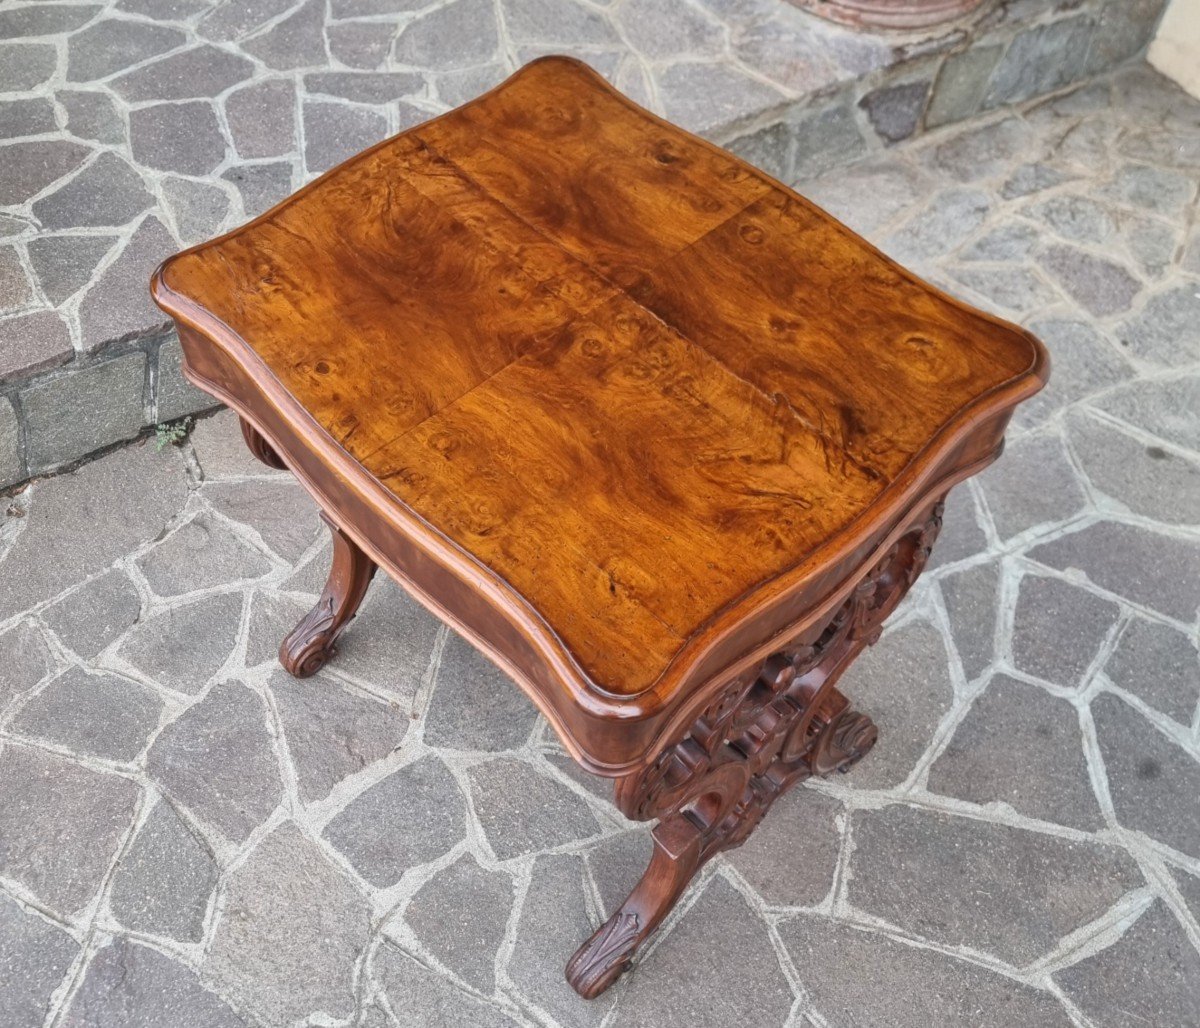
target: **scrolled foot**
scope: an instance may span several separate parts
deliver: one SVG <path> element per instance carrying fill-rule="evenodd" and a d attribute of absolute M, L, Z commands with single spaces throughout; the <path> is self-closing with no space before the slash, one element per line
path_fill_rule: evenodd
<path fill-rule="evenodd" d="M 626 913 L 619 910 L 607 921 L 577 950 L 566 967 L 566 977 L 570 985 L 585 999 L 593 999 L 602 993 L 618 979 L 630 965 L 635 951 L 644 936 L 637 913 Z"/>
<path fill-rule="evenodd" d="M 294 677 L 307 678 L 319 671 L 336 653 L 334 625 L 336 618 L 333 599 L 329 598 L 328 602 L 319 602 L 298 624 L 282 643 L 279 653 L 280 664 Z"/>

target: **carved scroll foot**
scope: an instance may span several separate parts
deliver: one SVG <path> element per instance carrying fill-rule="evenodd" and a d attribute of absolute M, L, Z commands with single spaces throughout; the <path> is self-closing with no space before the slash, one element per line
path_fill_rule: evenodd
<path fill-rule="evenodd" d="M 280 664 L 293 676 L 303 678 L 315 674 L 336 652 L 336 640 L 356 614 L 376 570 L 376 564 L 347 536 L 322 513 L 333 539 L 333 560 L 331 572 L 318 602 L 283 641 L 279 653 Z"/>
<path fill-rule="evenodd" d="M 275 450 L 257 430 L 246 419 L 240 418 L 240 424 L 242 433 L 245 443 L 253 455 L 262 463 L 271 468 L 279 470 L 285 470 L 286 466 Z"/>

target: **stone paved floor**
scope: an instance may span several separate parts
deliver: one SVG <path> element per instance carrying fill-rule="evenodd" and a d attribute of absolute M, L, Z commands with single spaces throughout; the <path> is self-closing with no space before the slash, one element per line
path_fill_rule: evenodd
<path fill-rule="evenodd" d="M 953 496 L 934 564 L 877 645 L 845 677 L 843 688 L 881 724 L 881 745 L 848 776 L 794 791 L 742 850 L 713 862 L 638 968 L 597 1002 L 579 1001 L 561 979 L 565 957 L 633 883 L 647 854 L 646 830 L 620 819 L 597 784 L 576 773 L 530 705 L 475 653 L 386 583 L 378 581 L 333 666 L 303 683 L 278 671 L 273 648 L 319 590 L 328 553 L 312 504 L 294 483 L 251 462 L 227 413 L 201 422 L 183 449 L 129 448 L 31 488 L 11 502 L 0 535 L 0 1024 L 7 1026 L 448 1025 L 675 1026 L 1200 1025 L 1200 676 L 1200 229 L 1196 228 L 1200 106 L 1140 69 L 1018 114 L 926 140 L 800 187 L 947 287 L 1031 324 L 1053 351 L 1055 382 L 1019 415 L 1003 462 Z"/>

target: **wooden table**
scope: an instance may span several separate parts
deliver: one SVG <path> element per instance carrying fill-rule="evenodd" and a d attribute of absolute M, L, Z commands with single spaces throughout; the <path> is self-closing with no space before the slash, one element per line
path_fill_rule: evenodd
<path fill-rule="evenodd" d="M 177 322 L 190 380 L 239 411 L 248 445 L 267 465 L 289 468 L 320 504 L 334 537 L 333 571 L 318 604 L 281 645 L 280 660 L 295 675 L 313 674 L 332 654 L 378 566 L 492 658 L 532 698 L 581 766 L 614 780 L 617 806 L 632 819 L 657 819 L 651 865 L 627 900 L 572 957 L 566 975 L 581 995 L 596 996 L 615 980 L 709 856 L 745 841 L 778 795 L 806 776 L 847 769 L 875 743 L 876 727 L 835 689 L 835 682 L 921 573 L 939 528 L 946 491 L 999 456 L 1010 412 L 1047 380 L 1047 355 L 1031 334 L 967 307 L 919 280 L 801 197 L 733 156 L 641 110 L 579 62 L 557 57 L 534 61 L 487 95 L 350 159 L 249 225 L 169 259 L 153 277 L 153 297 Z"/>

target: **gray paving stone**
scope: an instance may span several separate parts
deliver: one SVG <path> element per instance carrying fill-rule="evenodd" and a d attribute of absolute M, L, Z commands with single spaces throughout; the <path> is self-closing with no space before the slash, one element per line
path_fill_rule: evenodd
<path fill-rule="evenodd" d="M 314 604 L 308 600 L 299 600 L 290 595 L 282 595 L 266 590 L 256 590 L 253 597 L 247 635 L 244 663 L 249 668 L 268 662 L 276 667 L 281 642 L 311 609 Z"/>
<path fill-rule="evenodd" d="M 712 132 L 775 105 L 782 105 L 786 97 L 777 89 L 724 64 L 682 63 L 670 64 L 658 77 L 659 95 L 667 118 L 695 133 Z"/>
<path fill-rule="evenodd" d="M 726 149 L 782 182 L 791 179 L 791 170 L 794 130 L 787 123 L 779 122 L 739 137 L 726 144 Z"/>
<path fill-rule="evenodd" d="M 0 789 L 6 800 L 0 807 L 0 872 L 27 889 L 60 915 L 69 915 L 89 902 L 100 888 L 124 836 L 133 819 L 140 789 L 128 779 L 87 769 L 57 755 L 39 749 L 8 743 L 0 752 Z"/>
<path fill-rule="evenodd" d="M 786 1022 L 793 998 L 763 923 L 737 891 L 720 876 L 711 879 L 703 893 L 663 943 L 641 963 L 642 973 L 635 975 L 621 992 L 612 1025 L 628 1026 L 652 1024 L 664 1028 L 707 1023 L 781 1025 Z M 714 947 L 713 938 L 721 938 L 722 944 Z"/>
<path fill-rule="evenodd" d="M 424 79 L 420 74 L 412 72 L 381 72 L 373 73 L 324 71 L 306 74 L 303 79 L 307 94 L 320 94 L 347 99 L 355 102 L 381 105 L 422 91 Z"/>
<path fill-rule="evenodd" d="M 387 23 L 363 22 L 350 22 L 326 25 L 326 36 L 332 57 L 344 65 L 363 70 L 375 70 L 381 68 L 386 61 L 396 30 L 394 25 Z M 336 11 L 339 5 L 335 2 L 333 6 Z M 458 100 L 449 100 L 456 105 Z"/>
<path fill-rule="evenodd" d="M 10 43 L 0 43 L 0 92 L 32 91 L 47 81 L 55 71 L 57 60 L 56 47 L 47 43 L 14 42 Z"/>
<path fill-rule="evenodd" d="M 824 917 L 796 916 L 779 923 L 779 931 L 814 1005 L 830 1023 L 850 1025 L 887 1025 L 891 1028 L 926 1028 L 933 1025 L 970 1025 L 974 1028 L 1006 1028 L 1013 1024 L 1065 1027 L 1073 1023 L 1054 997 L 972 963 L 906 943 L 883 934 L 843 925 Z"/>
<path fill-rule="evenodd" d="M 235 842 L 244 841 L 277 806 L 281 798 L 278 764 L 266 723 L 267 712 L 259 696 L 238 683 L 214 687 L 202 701 L 191 707 L 160 733 L 147 755 L 147 771 L 158 786 L 204 824 L 211 825 Z"/>
<path fill-rule="evenodd" d="M 663 60 L 698 55 L 718 56 L 722 51 L 724 35 L 720 24 L 700 11 L 664 0 L 632 0 L 620 8 L 616 18 L 628 38 L 638 40 L 639 50 L 652 60 Z"/>
<path fill-rule="evenodd" d="M 1172 269 L 1179 242 L 1177 227 L 1152 218 L 1127 215 L 1122 220 L 1122 233 L 1128 250 L 1144 273 L 1153 278 L 1162 278 Z"/>
<path fill-rule="evenodd" d="M 574 0 L 501 0 L 507 33 L 514 42 L 574 46 L 580 44 L 597 46 L 618 44 L 618 37 L 610 21 L 601 14 Z M 679 25 L 681 31 L 686 31 L 685 26 Z"/>
<path fill-rule="evenodd" d="M 795 131 L 796 140 L 793 173 L 801 179 L 818 175 L 847 163 L 865 154 L 867 147 L 848 97 L 804 111 L 795 117 Z"/>
<path fill-rule="evenodd" d="M 178 29 L 146 22 L 112 18 L 105 18 L 72 35 L 67 42 L 67 81 L 78 83 L 102 79 L 130 66 L 179 47 L 186 42 L 186 35 Z"/>
<path fill-rule="evenodd" d="M 966 267 L 954 273 L 956 279 L 985 299 L 985 308 L 1007 315 L 1020 317 L 1054 302 L 1057 298 L 1055 292 L 1030 269 L 1023 267 Z"/>
<path fill-rule="evenodd" d="M 1014 663 L 1018 669 L 1065 687 L 1079 685 L 1121 612 L 1117 605 L 1061 579 L 1028 574 L 1021 579 L 1015 610 L 1012 643 Z"/>
<path fill-rule="evenodd" d="M 33 205 L 33 213 L 46 229 L 85 227 L 121 226 L 154 205 L 154 198 L 143 182 L 141 175 L 126 161 L 111 152 L 105 152 L 68 182 Z"/>
<path fill-rule="evenodd" d="M 943 524 L 927 567 L 931 570 L 968 558 L 982 552 L 987 546 L 987 539 L 977 520 L 974 501 L 968 489 L 960 488 L 951 491 L 945 505 Z"/>
<path fill-rule="evenodd" d="M 324 64 L 326 59 L 323 34 L 325 4 L 319 0 L 307 0 L 299 8 L 265 32 L 242 44 L 242 49 L 252 57 L 256 57 L 269 67 L 279 71 Z"/>
<path fill-rule="evenodd" d="M 109 264 L 97 281 L 87 292 L 79 307 L 79 313 L 83 350 L 93 351 L 116 341 L 165 330 L 170 319 L 151 302 L 148 287 L 150 276 L 159 263 L 179 247 L 158 218 L 152 215 L 140 224 L 117 258 Z M 110 434 L 99 438 L 118 438 Z"/>
<path fill-rule="evenodd" d="M 1093 30 L 1092 18 L 1083 14 L 1021 32 L 1015 37 L 993 74 L 982 106 L 987 108 L 1018 102 L 1050 92 L 1074 81 L 1082 75 Z"/>
<path fill-rule="evenodd" d="M 143 750 L 151 734 L 158 726 L 164 702 L 155 694 L 128 679 L 105 672 L 90 672 L 74 666 L 26 702 L 8 726 L 14 733 L 55 743 L 76 753 L 118 761 L 131 761 Z"/>
<path fill-rule="evenodd" d="M 34 299 L 32 286 L 15 247 L 6 246 L 0 249 L 0 314 L 6 314 L 28 306 Z"/>
<path fill-rule="evenodd" d="M 207 513 L 201 513 L 171 534 L 136 562 L 156 595 L 169 597 L 242 579 L 254 579 L 267 573 L 271 566 L 268 560 L 235 535 L 230 528 Z"/>
<path fill-rule="evenodd" d="M 951 188 L 942 192 L 882 244 L 885 251 L 902 262 L 913 262 L 941 255 L 959 246 L 981 226 L 991 206 L 988 196 L 980 190 Z"/>
<path fill-rule="evenodd" d="M 251 77 L 254 73 L 254 64 L 246 58 L 208 44 L 201 45 L 166 56 L 120 76 L 111 83 L 112 88 L 128 102 L 156 100 L 184 100 L 196 97 L 214 96 Z"/>
<path fill-rule="evenodd" d="M 856 848 L 851 861 L 848 900 L 855 907 L 943 945 L 972 947 L 1021 967 L 1049 953 L 1064 936 L 1099 917 L 1126 892 L 1143 884 L 1136 863 L 1121 851 L 1021 829 L 897 805 L 854 813 L 852 829 Z"/>
<path fill-rule="evenodd" d="M 0 992 L 0 1021 L 14 1028 L 42 1025 L 46 1020 L 53 994 L 76 957 L 80 947 L 65 931 L 32 911 L 27 911 L 6 895 L 0 893 L 0 978 L 6 985 Z"/>
<path fill-rule="evenodd" d="M 1038 259 L 1040 265 L 1088 312 L 1099 317 L 1120 313 L 1129 309 L 1141 288 L 1140 283 L 1122 266 L 1073 247 L 1062 245 L 1051 245 L 1041 252 Z"/>
<path fill-rule="evenodd" d="M 1034 194 L 1058 185 L 1072 177 L 1065 172 L 1048 165 L 1036 162 L 1019 166 L 1001 187 L 1001 196 L 1006 199 L 1013 199 Z"/>
<path fill-rule="evenodd" d="M 1129 0 L 1125 2 L 1109 0 L 1100 9 L 1088 56 L 1087 69 L 1092 72 L 1110 68 L 1137 54 L 1150 38 L 1163 8 L 1162 0 Z"/>
<path fill-rule="evenodd" d="M 1150 297 L 1143 309 L 1124 321 L 1117 331 L 1120 341 L 1140 358 L 1156 363 L 1178 366 L 1194 363 L 1200 353 L 1200 282 L 1185 282 L 1181 285 L 1172 287 Z"/>
<path fill-rule="evenodd" d="M 1163 439 L 1194 451 L 1200 451 L 1200 421 L 1192 413 L 1200 408 L 1200 374 L 1192 374 L 1178 378 L 1132 382 L 1118 391 L 1111 392 L 1094 405 L 1121 419 Z"/>
<path fill-rule="evenodd" d="M 860 102 L 876 132 L 888 143 L 895 143 L 910 137 L 917 129 L 930 92 L 931 83 L 927 81 L 917 81 L 883 86 L 865 95 Z"/>
<path fill-rule="evenodd" d="M 234 184 L 241 195 L 246 218 L 255 217 L 285 199 L 292 191 L 293 168 L 289 161 L 269 164 L 251 165 L 229 169 L 222 174 L 222 178 Z"/>
<path fill-rule="evenodd" d="M 72 358 L 74 353 L 66 323 L 58 313 L 51 311 L 40 311 L 0 321 L 0 382 L 22 379 L 34 373 L 64 364 Z"/>
<path fill-rule="evenodd" d="M 1143 208 L 1170 217 L 1178 217 L 1191 201 L 1195 199 L 1197 186 L 1193 178 L 1174 171 L 1137 164 L 1125 164 L 1118 171 L 1110 187 L 1106 188 L 1103 193 L 1133 206 Z"/>
<path fill-rule="evenodd" d="M 224 101 L 225 113 L 234 145 L 239 155 L 244 158 L 261 158 L 291 154 L 296 148 L 296 105 L 294 84 L 288 79 L 267 79 L 249 84 L 231 93 Z"/>
<path fill-rule="evenodd" d="M 0 681 L 0 711 L 14 698 L 27 691 L 40 682 L 56 665 L 44 636 L 35 626 L 27 622 L 21 622 L 0 635 L 0 666 L 6 670 Z"/>
<path fill-rule="evenodd" d="M 1021 222 L 1009 222 L 1000 225 L 986 233 L 962 252 L 961 259 L 968 261 L 1020 261 L 1027 257 L 1040 237 L 1038 230 L 1032 226 Z"/>
<path fill-rule="evenodd" d="M 167 801 L 162 800 L 154 808 L 125 853 L 113 877 L 108 903 L 118 922 L 131 930 L 167 937 L 177 941 L 197 943 L 202 940 L 207 909 L 217 883 L 217 867 L 212 854 L 187 826 Z"/>
<path fill-rule="evenodd" d="M 257 531 L 267 545 L 285 560 L 294 561 L 306 551 L 324 530 L 320 521 L 316 504 L 304 488 L 288 477 L 233 483 L 208 483 L 202 488 L 203 495 L 218 512 Z"/>
<path fill-rule="evenodd" d="M 1044 223 L 1064 238 L 1074 242 L 1091 243 L 1102 243 L 1111 238 L 1117 229 L 1112 217 L 1102 205 L 1083 195 L 1061 194 L 1035 202 L 1024 210 L 1027 215 Z"/>
<path fill-rule="evenodd" d="M 67 128 L 74 136 L 103 143 L 125 143 L 125 125 L 112 99 L 105 93 L 97 91 L 64 89 L 57 91 L 55 97 L 67 113 Z"/>
<path fill-rule="evenodd" d="M 366 947 L 371 918 L 368 903 L 327 859 L 318 845 L 287 821 L 257 846 L 249 858 L 229 876 L 225 907 L 201 972 L 204 981 L 214 984 L 238 1006 L 271 1024 L 291 1023 L 319 1012 L 329 1019 L 347 1019 L 355 1010 L 354 967 Z"/>
<path fill-rule="evenodd" d="M 224 593 L 204 597 L 192 603 L 165 609 L 142 621 L 132 629 L 117 651 L 118 655 L 147 677 L 174 691 L 193 695 L 198 693 L 226 661 L 237 639 L 243 602 L 240 593 Z"/>
<path fill-rule="evenodd" d="M 801 192 L 831 214 L 858 232 L 869 236 L 907 210 L 915 207 L 922 192 L 923 185 L 917 172 L 908 165 L 893 158 L 866 158 L 846 168 L 839 168 L 819 178 L 798 184 Z"/>
<path fill-rule="evenodd" d="M 1131 511 L 1161 522 L 1184 525 L 1200 523 L 1200 463 L 1156 445 L 1146 445 L 1103 421 L 1083 414 L 1070 414 L 1067 421 L 1071 446 L 1093 487 L 1122 504 Z"/>
<path fill-rule="evenodd" d="M 1007 539 L 1038 526 L 1064 521 L 1080 512 L 1085 506 L 1084 494 L 1071 465 L 1062 439 L 1053 433 L 1022 436 L 1009 444 L 1003 457 L 979 476 L 993 521 L 1000 536 Z"/>
<path fill-rule="evenodd" d="M 74 30 L 82 26 L 101 10 L 100 5 L 73 5 L 44 3 L 0 11 L 0 39 L 16 39 L 57 34 Z"/>
<path fill-rule="evenodd" d="M 204 241 L 216 235 L 229 209 L 229 197 L 224 190 L 214 185 L 174 176 L 165 176 L 161 181 L 162 197 L 171 215 L 179 237 L 185 246 Z"/>
<path fill-rule="evenodd" d="M 0 180 L 0 206 L 22 204 L 54 182 L 78 168 L 91 152 L 88 147 L 76 142 L 61 140 L 41 140 L 0 145 L 0 165 L 5 166 L 5 175 Z M 5 47 L 0 46 L 0 58 Z"/>
<path fill-rule="evenodd" d="M 374 974 L 387 996 L 389 1005 L 398 1023 L 405 1025 L 427 1024 L 439 1028 L 514 1028 L 518 1022 L 500 1010 L 455 987 L 445 978 L 428 969 L 411 957 L 390 945 L 384 944 L 375 951 L 373 963 Z"/>
<path fill-rule="evenodd" d="M 378 889 L 394 885 L 408 869 L 440 857 L 454 846 L 465 834 L 466 804 L 454 777 L 437 755 L 427 755 L 390 775 L 363 792 L 329 823 L 323 837 L 345 856 L 363 878 Z M 402 833 L 395 830 L 398 824 L 406 827 Z"/>
<path fill-rule="evenodd" d="M 1140 617 L 1134 617 L 1124 630 L 1105 667 L 1106 674 L 1118 686 L 1137 696 L 1151 706 L 1184 725 L 1190 725 L 1200 699 L 1200 656 L 1195 645 L 1183 634 L 1171 627 Z"/>
<path fill-rule="evenodd" d="M 507 966 L 507 974 L 522 994 L 561 1023 L 590 1028 L 599 1025 L 613 1005 L 617 990 L 611 990 L 591 1001 L 582 1000 L 566 982 L 562 969 L 570 955 L 595 929 L 588 919 L 583 859 L 573 854 L 539 857 L 533 865 L 529 887 L 524 900 L 516 930 L 515 942 Z"/>
<path fill-rule="evenodd" d="M 1171 873 L 1183 897 L 1186 905 L 1194 918 L 1200 919 L 1200 877 L 1187 874 L 1174 868 Z"/>
<path fill-rule="evenodd" d="M 1116 1028 L 1150 1024 L 1163 1025 L 1200 1023 L 1200 955 L 1190 944 L 1181 927 L 1162 902 L 1158 901 L 1152 905 L 1114 945 L 1055 974 L 1054 978 L 1069 998 L 1086 1014 Z"/>
<path fill-rule="evenodd" d="M 484 63 L 495 54 L 498 44 L 493 5 L 487 0 L 455 0 L 448 4 L 424 13 L 403 28 L 394 45 L 393 54 L 396 62 L 421 67 L 436 68 L 441 71 Z"/>
<path fill-rule="evenodd" d="M 12 403 L 6 398 L 0 398 L 0 488 L 25 479 L 24 467 L 20 453 L 20 428 Z"/>
<path fill-rule="evenodd" d="M 383 115 L 333 102 L 304 100 L 302 114 L 305 144 L 304 153 L 305 165 L 310 175 L 325 171 L 380 141 L 386 136 L 387 122 Z"/>
<path fill-rule="evenodd" d="M 496 988 L 495 965 L 498 950 L 504 939 L 514 896 L 513 882 L 507 874 L 485 870 L 469 853 L 464 855 L 421 887 L 404 910 L 404 918 L 424 947 L 465 982 L 485 995 L 491 995 Z"/>
<path fill-rule="evenodd" d="M 940 586 L 948 614 L 951 636 L 967 681 L 975 680 L 993 661 L 996 655 L 995 642 L 999 609 L 1000 567 L 996 560 L 986 563 L 972 566 L 947 576 L 941 580 Z"/>
<path fill-rule="evenodd" d="M 650 864 L 654 847 L 650 826 L 642 824 L 626 831 L 602 837 L 590 845 L 586 851 L 586 861 L 600 898 L 601 914 L 607 917 L 618 909 L 638 883 Z"/>
<path fill-rule="evenodd" d="M 538 718 L 537 710 L 516 685 L 490 661 L 457 634 L 450 634 L 443 650 L 432 702 L 425 721 L 424 739 L 431 745 L 453 749 L 494 751 L 518 748 L 527 740 Z"/>
<path fill-rule="evenodd" d="M 129 115 L 131 149 L 135 160 L 148 168 L 202 177 L 212 172 L 226 157 L 226 141 L 221 131 L 213 104 L 207 101 L 195 100 L 179 103 L 165 103 L 136 108 Z"/>
<path fill-rule="evenodd" d="M 989 79 L 1003 52 L 1003 47 L 998 45 L 972 47 L 947 57 L 937 77 L 925 117 L 926 127 L 933 128 L 968 118 L 978 111 L 986 92 Z"/>
<path fill-rule="evenodd" d="M 231 410 L 223 409 L 213 416 L 197 419 L 189 438 L 196 458 L 201 467 L 205 481 L 218 478 L 251 475 L 271 476 L 285 474 L 268 468 L 253 457 L 242 436 L 238 416 Z"/>
<path fill-rule="evenodd" d="M 186 479 L 178 452 L 156 453 L 153 447 L 133 447 L 93 462 L 68 475 L 62 475 L 38 484 L 20 536 L 0 565 L 0 619 L 50 598 L 108 565 L 118 557 L 158 536 L 186 499 Z M 57 561 L 44 560 L 49 551 L 60 555 Z M 94 526 L 102 519 L 105 529 L 97 534 Z M 119 510 L 120 516 L 105 516 Z"/>
<path fill-rule="evenodd" d="M 244 39 L 273 19 L 293 7 L 296 0 L 229 0 L 205 14 L 198 22 L 197 31 L 203 37 L 217 41 L 227 41 Z"/>
<path fill-rule="evenodd" d="M 597 834 L 601 827 L 584 801 L 572 791 L 524 761 L 511 758 L 498 758 L 471 767 L 468 772 L 475 814 L 493 853 L 502 861 L 533 852 L 548 849 Z"/>
<path fill-rule="evenodd" d="M 1008 170 L 1016 158 L 1027 159 L 1031 156 L 1032 130 L 1023 120 L 1014 116 L 977 128 L 970 128 L 924 152 L 925 163 L 940 174 L 947 174 L 962 182 L 971 182 L 993 177 Z"/>
<path fill-rule="evenodd" d="M 1076 568 L 1101 587 L 1184 622 L 1194 621 L 1200 603 L 1200 547 L 1178 538 L 1163 535 L 1135 526 L 1114 522 L 1101 522 L 1028 551 L 1031 558 L 1061 570 Z"/>
<path fill-rule="evenodd" d="M 1194 800 L 1200 785 L 1200 765 L 1125 702 L 1105 692 L 1092 701 L 1091 707 L 1112 801 L 1118 821 L 1126 828 L 1142 832 L 1194 858 L 1200 855 L 1200 810 Z"/>
<path fill-rule="evenodd" d="M 246 1022 L 220 998 L 203 987 L 192 970 L 149 946 L 117 937 L 94 955 L 62 1021 L 64 1028 L 104 1028 L 117 1025 L 127 1028 L 189 1028 L 200 1024 L 208 1028 L 245 1028 Z"/>
<path fill-rule="evenodd" d="M 57 128 L 54 106 L 47 97 L 36 97 L 2 102 L 0 106 L 0 138 L 10 138 L 56 132 Z"/>
<path fill-rule="evenodd" d="M 951 742 L 930 768 L 927 788 L 932 792 L 982 804 L 1004 802 L 1023 815 L 1092 832 L 1105 826 L 1090 783 L 1077 712 L 1071 704 L 1044 691 L 1003 675 L 996 675 L 954 732 Z"/>
<path fill-rule="evenodd" d="M 393 707 L 318 678 L 295 679 L 281 670 L 270 677 L 270 686 L 288 750 L 296 769 L 300 797 L 307 802 L 321 800 L 339 782 L 385 757 L 399 747 L 409 727 L 409 716 Z"/>
<path fill-rule="evenodd" d="M 90 281 L 95 270 L 116 241 L 117 236 L 73 235 L 37 237 L 28 243 L 27 251 L 42 290 L 51 304 L 57 305 L 77 292 Z"/>
<path fill-rule="evenodd" d="M 182 366 L 183 354 L 177 335 L 172 333 L 160 345 L 157 357 L 155 393 L 156 409 L 156 418 L 159 423 L 168 422 L 187 415 L 210 409 L 219 403 L 215 399 L 192 385 L 183 377 Z"/>
<path fill-rule="evenodd" d="M 93 450 L 96 438 L 112 440 L 128 439 L 137 434 L 144 423 L 142 397 L 146 357 L 139 351 L 125 356 L 76 370 L 67 377 L 39 383 L 24 390 L 20 398 L 26 417 L 27 460 L 31 472 L 45 471 L 84 456 Z"/>
<path fill-rule="evenodd" d="M 935 727 L 953 703 L 953 688 L 949 675 L 947 652 L 940 632 L 930 622 L 918 619 L 886 633 L 880 641 L 859 656 L 844 675 L 839 686 L 851 700 L 854 708 L 872 717 L 887 745 L 875 748 L 842 782 L 857 788 L 883 788 L 897 785 L 906 779 L 929 744 Z"/>
<path fill-rule="evenodd" d="M 810 789 L 796 788 L 777 801 L 761 824 L 742 846 L 730 852 L 728 859 L 765 902 L 774 906 L 816 906 L 826 897 L 832 888 L 841 841 L 841 833 L 835 819 L 843 810 L 840 802 Z"/>

